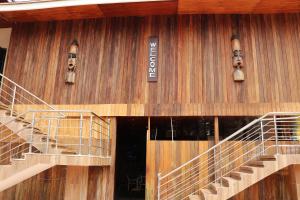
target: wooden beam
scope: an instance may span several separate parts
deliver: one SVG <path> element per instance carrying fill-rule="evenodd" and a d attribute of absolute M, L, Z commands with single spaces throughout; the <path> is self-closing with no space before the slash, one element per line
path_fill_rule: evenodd
<path fill-rule="evenodd" d="M 216 115 L 214 118 L 214 140 L 215 144 L 219 143 L 219 119 Z"/>
<path fill-rule="evenodd" d="M 150 141 L 150 136 L 151 124 L 151 120 L 149 116 L 148 118 L 148 122 L 147 135 L 147 141 Z"/>
<path fill-rule="evenodd" d="M 109 177 L 108 190 L 108 194 L 107 198 L 110 199 L 114 199 L 114 195 L 115 193 L 114 189 L 115 183 L 115 170 L 116 152 L 116 142 L 117 126 L 117 122 L 116 118 L 111 118 L 110 121 L 110 128 L 111 146 L 111 157 L 112 161 L 111 165 L 109 169 Z"/>

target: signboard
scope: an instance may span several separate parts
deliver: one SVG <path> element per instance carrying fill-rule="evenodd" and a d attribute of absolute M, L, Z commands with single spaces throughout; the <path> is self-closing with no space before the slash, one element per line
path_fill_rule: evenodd
<path fill-rule="evenodd" d="M 148 72 L 148 82 L 157 82 L 158 76 L 158 42 L 158 38 L 156 37 L 150 37 L 149 40 L 149 55 Z"/>

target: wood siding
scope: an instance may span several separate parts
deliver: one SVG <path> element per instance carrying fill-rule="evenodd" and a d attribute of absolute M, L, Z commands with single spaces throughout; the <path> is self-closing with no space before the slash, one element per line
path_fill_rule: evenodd
<path fill-rule="evenodd" d="M 245 115 L 262 114 L 269 111 L 300 111 L 300 83 L 298 79 L 300 59 L 299 55 L 300 37 L 300 14 L 283 14 L 281 15 L 242 15 L 240 22 L 241 44 L 245 57 L 245 83 L 235 83 L 232 78 L 231 49 L 231 15 L 191 15 L 115 18 L 52 22 L 15 24 L 12 33 L 5 75 L 52 104 L 96 104 L 91 106 L 101 113 L 101 109 L 106 110 L 105 115 L 150 115 Z M 157 170 L 167 171 L 200 153 L 200 145 L 180 145 L 176 148 L 155 147 L 153 143 L 147 150 L 147 160 L 156 161 L 147 166 L 147 177 L 152 175 L 152 180 L 147 178 L 147 193 L 150 197 L 154 195 L 155 181 Z M 113 195 L 113 181 L 109 181 L 110 174 L 114 174 L 114 166 L 105 171 L 89 170 L 89 181 L 87 192 L 91 199 L 103 199 L 101 191 L 92 186 L 95 182 L 101 188 Z M 157 83 L 147 83 L 148 38 L 153 35 L 159 36 L 159 78 Z M 79 59 L 75 85 L 65 85 L 64 80 L 67 67 L 67 55 L 69 46 L 73 39 L 79 39 Z M 25 192 L 24 190 L 30 190 L 28 199 L 37 192 L 40 196 L 45 188 L 33 189 L 40 179 L 31 178 L 26 184 L 22 183 L 1 194 L 12 198 Z M 173 150 L 181 151 L 187 149 L 181 158 L 160 161 Z M 61 187 L 50 185 L 39 185 L 57 191 L 55 199 L 65 196 L 66 189 L 59 191 Z M 169 153 L 157 152 L 166 148 Z M 166 146 L 175 144 L 166 141 Z M 107 183 L 112 184 L 107 188 L 103 187 Z"/>
<path fill-rule="evenodd" d="M 0 193 L 0 199 L 11 200 L 27 199 L 34 200 L 64 200 L 80 200 L 87 199 L 94 200 L 98 199 L 109 200 L 113 199 L 111 195 L 110 184 L 110 179 L 108 176 L 109 167 L 84 167 L 56 166 L 31 178 L 4 191 Z"/>
<path fill-rule="evenodd" d="M 160 173 L 167 173 L 184 163 L 195 157 L 201 153 L 205 151 L 213 145 L 213 142 L 203 141 L 176 141 L 172 142 L 168 141 L 153 141 L 147 140 L 147 147 L 146 170 L 146 200 L 152 200 L 157 199 L 157 175 L 160 171 Z"/>
<path fill-rule="evenodd" d="M 253 110 L 263 107 L 264 111 L 281 110 L 293 107 L 299 109 L 300 95 L 300 82 L 297 77 L 300 71 L 299 65 L 300 61 L 299 53 L 300 39 L 300 14 L 283 14 L 281 15 L 242 15 L 240 21 L 241 44 L 245 58 L 245 65 L 244 69 L 246 80 L 242 83 L 234 83 L 232 76 L 233 68 L 231 62 L 231 44 L 230 39 L 232 32 L 231 27 L 232 23 L 230 15 L 195 15 L 144 17 L 110 18 L 98 20 L 85 20 L 39 23 L 22 23 L 14 25 L 12 33 L 5 74 L 29 90 L 51 103 L 60 104 L 139 104 L 146 108 L 145 115 L 186 115 L 180 111 L 185 110 L 190 114 L 197 112 L 201 115 L 201 109 L 205 109 L 205 115 L 220 113 L 229 106 L 242 105 L 238 113 L 247 114 L 249 106 Z M 157 35 L 159 39 L 159 79 L 157 83 L 147 83 L 148 37 L 152 35 Z M 75 85 L 66 85 L 64 81 L 67 65 L 67 55 L 70 44 L 75 37 L 79 42 L 79 60 Z"/>

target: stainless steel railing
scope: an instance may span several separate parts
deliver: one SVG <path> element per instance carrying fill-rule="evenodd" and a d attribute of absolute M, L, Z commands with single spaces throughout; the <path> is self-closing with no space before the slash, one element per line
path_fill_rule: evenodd
<path fill-rule="evenodd" d="M 55 108 L 47 103 L 43 100 L 38 97 L 21 86 L 11 80 L 2 74 L 0 74 L 1 83 L 0 94 L 0 106 L 5 107 L 7 107 L 7 109 L 10 113 L 11 117 L 14 113 L 22 114 L 23 112 L 27 112 L 27 110 L 32 109 L 40 109 L 55 110 Z"/>
<path fill-rule="evenodd" d="M 190 194 L 200 194 L 202 188 L 206 188 L 213 183 L 223 183 L 223 178 L 230 175 L 230 173 L 235 171 L 248 162 L 256 159 L 263 155 L 287 154 L 294 153 L 300 153 L 300 113 L 268 113 L 262 117 L 253 121 L 230 136 L 226 138 L 218 144 L 196 157 L 180 166 L 168 173 L 163 174 L 159 173 L 158 177 L 157 198 L 160 200 L 173 199 L 188 199 Z"/>
<path fill-rule="evenodd" d="M 85 110 L 58 110 L 24 88 L 0 73 L 1 82 L 0 93 L 0 116 L 1 120 L 0 129 L 0 163 L 5 162 L 17 157 L 21 157 L 26 153 L 54 154 L 57 155 L 63 154 L 82 155 L 104 157 L 110 157 L 110 147 L 111 143 L 110 130 L 110 119 L 101 117 L 91 111 Z"/>
<path fill-rule="evenodd" d="M 22 114 L 22 118 L 16 121 L 16 117 L 0 126 L 0 164 L 4 164 L 12 159 L 21 158 L 26 153 L 57 155 L 67 154 L 84 156 L 103 157 L 110 157 L 110 146 L 111 142 L 110 135 L 110 119 L 103 118 L 90 111 L 72 110 L 32 110 Z M 19 127 L 20 124 L 24 126 L 15 130 L 7 127 Z M 62 117 L 60 113 L 65 114 Z"/>

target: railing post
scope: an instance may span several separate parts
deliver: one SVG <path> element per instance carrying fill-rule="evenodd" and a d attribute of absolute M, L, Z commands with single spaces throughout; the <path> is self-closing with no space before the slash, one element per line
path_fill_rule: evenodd
<path fill-rule="evenodd" d="M 221 145 L 219 145 L 220 150 L 219 151 L 220 156 L 219 157 L 219 164 L 220 178 L 220 183 L 222 187 L 222 161 L 221 163 L 222 157 L 222 152 Z"/>
<path fill-rule="evenodd" d="M 80 134 L 79 132 L 80 136 L 80 143 L 79 146 L 80 144 L 79 149 L 79 155 L 83 154 L 82 153 L 82 136 L 83 122 L 83 115 L 81 112 L 80 117 Z"/>
<path fill-rule="evenodd" d="M 261 129 L 261 134 L 262 146 L 262 150 L 261 154 L 265 153 L 264 152 L 264 135 L 263 126 L 263 122 L 261 119 L 260 123 Z"/>
<path fill-rule="evenodd" d="M 103 157 L 103 145 L 102 138 L 103 140 L 102 136 L 102 132 L 103 130 L 102 125 L 102 121 L 100 118 L 100 137 L 99 135 L 100 139 L 100 152 L 99 152 L 101 157 L 102 155 Z"/>
<path fill-rule="evenodd" d="M 12 155 L 13 157 L 12 152 L 11 141 L 11 137 L 10 139 L 10 148 L 9 146 L 10 155 L 9 162 L 13 161 L 12 160 Z"/>
<path fill-rule="evenodd" d="M 110 147 L 110 128 L 111 122 L 110 124 L 111 121 L 109 117 L 108 123 L 109 121 L 108 128 L 108 136 L 107 149 L 107 156 L 110 156 L 110 151 L 109 153 Z"/>
<path fill-rule="evenodd" d="M 11 117 L 13 115 L 13 111 L 15 102 L 16 91 L 17 87 L 15 86 L 14 86 L 12 98 L 12 103 L 10 115 Z"/>
<path fill-rule="evenodd" d="M 158 173 L 158 182 L 157 187 L 158 185 L 157 190 L 157 199 L 160 200 L 160 183 L 161 173 Z"/>
<path fill-rule="evenodd" d="M 32 120 L 31 127 L 32 125 L 31 129 L 32 129 L 30 137 L 29 152 L 30 153 L 32 153 L 33 139 L 34 128 L 35 122 L 35 112 L 33 112 L 32 116 Z"/>
<path fill-rule="evenodd" d="M 212 182 L 216 183 L 216 179 L 217 175 L 216 172 L 217 174 L 216 170 L 217 171 L 216 167 L 217 168 L 215 161 L 216 163 L 216 149 L 214 146 L 213 151 L 213 155 L 214 153 L 213 157 L 214 163 L 213 161 L 214 169 L 214 181 Z M 209 165 L 208 166 L 209 168 Z"/>
<path fill-rule="evenodd" d="M 52 120 L 48 119 L 48 128 L 47 133 L 46 148 L 46 155 L 48 153 L 49 145 L 49 141 L 51 126 L 51 121 Z"/>
<path fill-rule="evenodd" d="M 89 155 L 91 155 L 92 140 L 92 129 L 93 117 L 91 114 L 90 118 L 90 122 L 89 133 L 89 148 L 88 146 L 89 151 Z"/>
<path fill-rule="evenodd" d="M 60 122 L 60 120 L 61 119 L 57 118 L 57 124 L 55 132 L 55 145 L 56 151 L 57 153 L 58 145 L 58 134 Z"/>
<path fill-rule="evenodd" d="M 274 123 L 275 137 L 275 142 L 276 150 L 276 154 L 279 154 L 278 143 L 278 135 L 277 126 L 277 122 L 276 115 L 274 115 Z"/>

